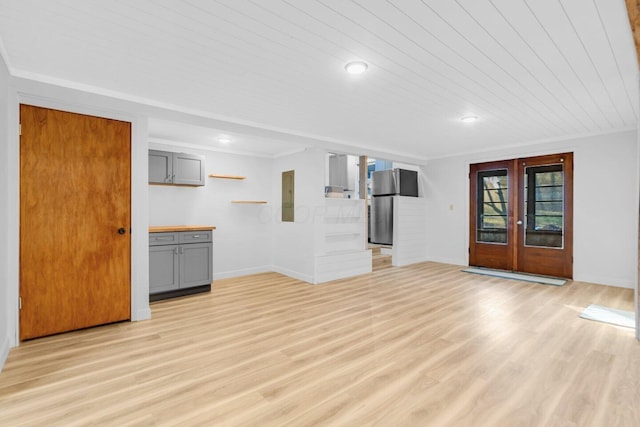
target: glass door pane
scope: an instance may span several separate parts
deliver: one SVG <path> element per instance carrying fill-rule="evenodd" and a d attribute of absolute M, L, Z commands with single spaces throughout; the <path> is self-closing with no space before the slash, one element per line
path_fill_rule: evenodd
<path fill-rule="evenodd" d="M 477 174 L 476 225 L 476 241 L 482 243 L 507 244 L 508 239 L 507 232 L 509 200 L 508 195 L 508 176 L 506 168 L 501 170 L 484 171 Z"/>
<path fill-rule="evenodd" d="M 564 174 L 563 163 L 554 165 L 534 166 L 525 168 L 524 182 L 525 186 L 524 190 L 525 228 L 525 246 L 556 248 L 563 248 L 564 244 Z"/>

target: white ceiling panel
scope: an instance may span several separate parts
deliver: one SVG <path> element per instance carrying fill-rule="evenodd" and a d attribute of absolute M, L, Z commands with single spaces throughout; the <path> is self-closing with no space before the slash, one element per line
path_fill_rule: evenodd
<path fill-rule="evenodd" d="M 158 119 L 150 119 L 148 124 L 150 143 L 166 145 L 171 144 L 181 146 L 199 148 L 207 150 L 218 151 L 271 158 L 298 151 L 304 147 L 297 143 L 289 141 L 278 140 L 262 136 L 250 135 L 246 133 L 237 132 Z"/>
<path fill-rule="evenodd" d="M 148 0 L 126 1 L 88 0 L 0 0 L 0 35 L 13 76 L 45 80 L 54 79 L 120 93 L 234 124 L 236 140 L 242 141 L 239 124 L 252 125 L 238 150 L 270 157 L 292 150 L 296 134 L 308 145 L 312 139 L 353 148 L 353 153 L 411 157 L 417 161 L 460 153 L 635 128 L 638 110 L 637 63 L 624 0 Z M 176 126 L 157 121 L 149 128 L 156 139 L 180 138 Z M 344 72 L 345 62 L 361 59 L 369 64 L 367 72 L 356 77 Z M 207 131 L 190 127 L 183 130 L 182 142 L 206 140 Z M 472 114 L 481 118 L 472 125 L 464 125 L 459 118 Z M 259 128 L 265 129 L 264 145 L 257 141 Z M 273 139 L 273 131 L 291 138 Z"/>

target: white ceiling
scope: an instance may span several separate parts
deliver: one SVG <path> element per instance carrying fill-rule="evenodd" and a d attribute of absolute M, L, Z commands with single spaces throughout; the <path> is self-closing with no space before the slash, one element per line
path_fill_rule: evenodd
<path fill-rule="evenodd" d="M 297 151 L 307 145 L 279 139 L 273 139 L 263 135 L 259 136 L 251 135 L 247 133 L 235 132 L 207 127 L 188 124 L 172 121 L 153 119 L 149 119 L 149 135 L 151 144 L 172 145 L 197 148 L 208 148 L 212 150 L 266 157 L 272 157 Z M 221 141 L 224 139 L 228 140 L 228 142 Z"/>
<path fill-rule="evenodd" d="M 253 131 L 262 128 L 353 147 L 353 151 L 366 155 L 368 150 L 422 159 L 561 138 L 635 128 L 638 109 L 637 64 L 624 0 L 152 0 L 120 1 L 95 0 L 0 0 L 0 34 L 9 68 L 14 76 L 84 85 L 125 94 L 211 118 L 251 126 Z M 369 71 L 358 77 L 344 73 L 344 63 L 356 59 L 369 62 Z M 481 117 L 474 125 L 463 125 L 459 119 L 469 113 Z M 271 154 L 291 148 L 273 147 Z"/>

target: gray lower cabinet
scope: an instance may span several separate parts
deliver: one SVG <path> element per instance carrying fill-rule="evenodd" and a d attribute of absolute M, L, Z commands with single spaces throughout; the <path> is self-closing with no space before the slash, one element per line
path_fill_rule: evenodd
<path fill-rule="evenodd" d="M 175 153 L 157 150 L 149 150 L 148 162 L 149 184 L 167 184 L 178 185 L 201 186 L 205 185 L 204 181 L 205 177 L 204 157 L 199 155 L 183 153 Z"/>
<path fill-rule="evenodd" d="M 212 231 L 190 231 L 186 232 L 149 233 L 149 285 L 151 300 L 162 299 L 164 294 L 168 297 L 183 295 L 193 293 L 194 288 L 200 288 L 200 292 L 210 290 L 213 274 L 212 249 Z"/>

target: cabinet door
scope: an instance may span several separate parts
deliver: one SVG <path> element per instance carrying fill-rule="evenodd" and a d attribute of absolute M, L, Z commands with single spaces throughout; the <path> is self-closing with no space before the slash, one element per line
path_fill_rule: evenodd
<path fill-rule="evenodd" d="M 200 186 L 204 186 L 204 157 L 197 155 L 181 153 L 173 153 L 173 171 L 174 175 L 173 180 L 173 184 Z"/>
<path fill-rule="evenodd" d="M 180 266 L 180 287 L 183 288 L 211 284 L 212 280 L 212 243 L 198 243 L 181 245 L 179 250 Z"/>
<path fill-rule="evenodd" d="M 173 169 L 173 153 L 155 150 L 149 150 L 148 163 L 149 183 L 160 184 L 165 184 L 172 183 Z"/>
<path fill-rule="evenodd" d="M 163 246 L 151 246 L 149 250 L 149 290 L 150 294 L 178 289 L 180 276 L 179 271 L 180 267 L 179 262 L 178 249 L 179 245 L 167 245 Z"/>

